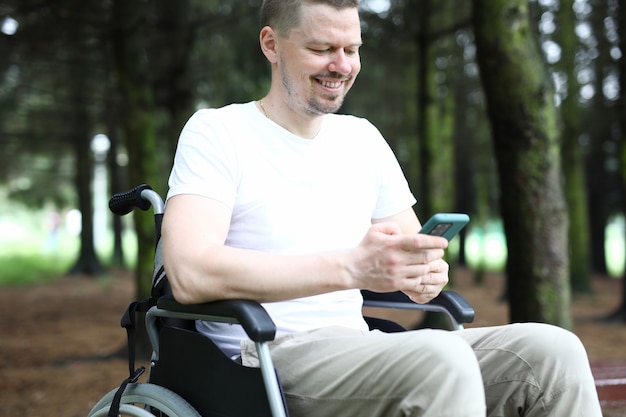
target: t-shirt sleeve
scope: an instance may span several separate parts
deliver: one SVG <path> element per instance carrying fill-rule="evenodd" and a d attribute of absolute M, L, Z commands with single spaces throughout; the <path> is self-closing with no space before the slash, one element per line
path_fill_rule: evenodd
<path fill-rule="evenodd" d="M 372 215 L 372 219 L 378 219 L 388 217 L 399 213 L 414 205 L 417 201 L 411 191 L 406 178 L 396 157 L 391 148 L 377 129 L 372 124 L 370 128 L 375 130 L 377 136 L 376 149 L 378 176 L 379 180 L 378 187 L 378 199 L 376 207 Z"/>
<path fill-rule="evenodd" d="M 169 179 L 168 199 L 178 194 L 193 194 L 208 197 L 219 201 L 232 208 L 235 199 L 236 187 L 236 169 L 237 163 L 233 145 L 228 141 L 229 136 L 224 123 L 216 118 L 217 112 L 211 109 L 204 109 L 196 112 L 188 121 L 181 132 L 176 151 L 172 170 Z"/>

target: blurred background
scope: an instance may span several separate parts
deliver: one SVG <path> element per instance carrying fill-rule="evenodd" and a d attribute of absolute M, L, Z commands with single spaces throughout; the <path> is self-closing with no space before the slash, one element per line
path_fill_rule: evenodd
<path fill-rule="evenodd" d="M 451 242 L 448 259 L 452 267 L 451 286 L 466 294 L 477 310 L 477 326 L 515 321 L 544 321 L 576 330 L 590 350 L 595 370 L 602 359 L 625 360 L 626 322 L 625 250 L 626 108 L 621 86 L 626 84 L 626 5 L 617 0 L 360 0 L 364 44 L 361 50 L 362 70 L 341 111 L 367 118 L 379 128 L 398 157 L 419 203 L 415 208 L 423 221 L 436 212 L 464 212 L 471 216 L 470 226 Z M 4 415 L 52 415 L 68 407 L 64 400 L 65 369 L 56 363 L 42 368 L 41 345 L 53 360 L 81 367 L 79 372 L 72 372 L 73 396 L 97 400 L 120 377 L 106 365 L 88 365 L 82 360 L 69 363 L 67 358 L 98 352 L 106 359 L 119 346 L 117 322 L 128 301 L 149 295 L 154 239 L 151 214 L 115 217 L 107 210 L 109 196 L 146 182 L 164 196 L 179 132 L 196 109 L 261 99 L 269 87 L 269 67 L 258 46 L 260 0 L 2 0 L 0 8 L 0 318 L 4 319 L 0 384 Z M 606 369 L 622 369 L 603 386 L 625 391 L 626 368 L 610 363 Z M 84 330 L 94 326 L 92 305 L 108 316 L 95 329 L 113 342 L 107 343 Z M 24 302 L 30 315 L 15 325 Z M 83 415 L 90 404 L 85 400 L 72 415 Z M 57 341 L 63 324 L 66 343 Z M 52 381 L 38 390 L 42 378 Z M 75 313 L 90 310 L 89 318 Z"/>
<path fill-rule="evenodd" d="M 82 274 L 98 277 L 112 268 L 135 268 L 138 294 L 149 288 L 151 248 L 151 220 L 112 217 L 107 208 L 109 195 L 145 182 L 164 195 L 178 135 L 187 118 L 197 109 L 262 98 L 269 86 L 269 68 L 258 47 L 258 12 L 260 1 L 178 0 L 109 1 L 81 0 L 4 0 L 0 10 L 0 285 L 45 281 L 59 276 Z M 523 60 L 535 64 L 527 80 L 539 73 L 555 119 L 545 122 L 557 126 L 545 139 L 557 147 L 559 184 L 549 194 L 563 195 L 568 241 L 564 254 L 567 259 L 568 293 L 592 292 L 591 279 L 596 274 L 621 280 L 624 272 L 624 206 L 623 97 L 620 93 L 624 63 L 621 40 L 626 34 L 620 19 L 624 7 L 617 0 L 447 1 L 365 0 L 361 1 L 363 34 L 362 71 L 341 112 L 369 118 L 381 131 L 398 155 L 419 203 L 416 209 L 422 220 L 437 211 L 463 211 L 473 219 L 465 234 L 452 242 L 451 263 L 472 268 L 478 283 L 484 271 L 511 271 L 511 241 L 524 239 L 510 234 L 514 220 L 503 215 L 503 200 L 519 192 L 504 184 L 505 159 L 498 159 L 496 110 L 489 111 L 486 82 L 496 77 L 480 71 L 495 71 L 480 63 L 477 35 L 500 42 L 515 42 L 515 30 L 490 13 L 496 10 L 519 13 L 532 41 Z M 515 101 L 517 84 L 496 92 Z M 542 219 L 542 211 L 530 212 L 526 217 Z"/>

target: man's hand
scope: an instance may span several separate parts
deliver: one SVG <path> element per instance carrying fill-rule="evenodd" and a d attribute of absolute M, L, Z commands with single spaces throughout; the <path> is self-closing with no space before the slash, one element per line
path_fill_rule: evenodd
<path fill-rule="evenodd" d="M 427 303 L 438 295 L 448 282 L 448 277 L 449 265 L 442 258 L 430 264 L 432 268 L 429 273 L 415 279 L 416 289 L 414 290 L 402 290 L 411 300 L 417 303 Z"/>
<path fill-rule="evenodd" d="M 398 226 L 393 223 L 377 223 L 372 226 L 362 241 L 353 251 L 352 273 L 358 288 L 379 292 L 402 291 L 415 302 L 420 303 L 428 302 L 439 294 L 448 281 L 449 265 L 443 260 L 444 250 L 448 244 L 447 240 L 440 237 L 423 234 L 403 234 Z"/>

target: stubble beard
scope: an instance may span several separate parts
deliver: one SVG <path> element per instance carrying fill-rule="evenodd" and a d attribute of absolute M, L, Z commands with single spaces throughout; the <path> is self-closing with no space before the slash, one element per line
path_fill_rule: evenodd
<path fill-rule="evenodd" d="M 345 97 L 345 93 L 338 94 L 332 96 L 320 97 L 315 94 L 314 89 L 316 81 L 314 77 L 311 78 L 312 85 L 309 98 L 305 100 L 298 96 L 292 79 L 284 68 L 284 64 L 281 76 L 282 84 L 288 97 L 293 104 L 302 101 L 306 103 L 301 106 L 303 111 L 308 114 L 314 116 L 336 113 L 341 107 Z"/>
<path fill-rule="evenodd" d="M 321 115 L 325 114 L 336 113 L 341 107 L 343 103 L 345 95 L 341 94 L 330 97 L 330 96 L 324 101 L 312 95 L 308 102 L 308 110 L 310 114 L 317 115 Z"/>

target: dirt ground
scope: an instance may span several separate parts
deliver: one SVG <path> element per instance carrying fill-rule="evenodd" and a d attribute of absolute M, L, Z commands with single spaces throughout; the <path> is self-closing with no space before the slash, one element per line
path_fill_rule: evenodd
<path fill-rule="evenodd" d="M 0 288 L 0 417 L 74 417 L 85 416 L 98 399 L 121 382 L 128 374 L 126 359 L 103 358 L 125 345 L 125 331 L 119 327 L 119 319 L 133 296 L 132 277 L 126 272 L 118 272 L 105 279 L 92 279 L 84 277 L 63 278 L 49 284 L 30 287 Z M 626 325 L 605 324 L 596 319 L 613 311 L 619 303 L 621 281 L 599 277 L 594 280 L 595 295 L 576 298 L 573 303 L 575 331 L 586 345 L 592 364 L 602 364 L 617 369 L 626 363 Z M 454 274 L 455 289 L 466 297 L 477 311 L 476 320 L 470 327 L 507 323 L 506 305 L 498 301 L 502 291 L 502 277 L 496 274 L 488 274 L 483 287 L 477 288 L 471 284 L 471 274 L 465 270 L 459 270 Z M 603 408 L 605 417 L 626 417 L 626 401 L 620 405 L 607 403 Z M 417 317 L 392 313 L 395 318 L 405 323 L 416 321 Z"/>

